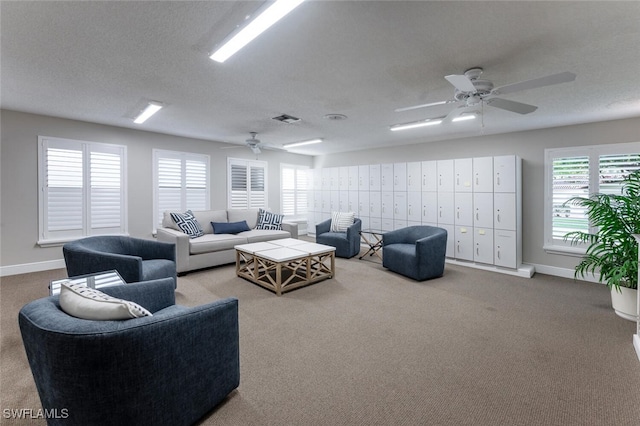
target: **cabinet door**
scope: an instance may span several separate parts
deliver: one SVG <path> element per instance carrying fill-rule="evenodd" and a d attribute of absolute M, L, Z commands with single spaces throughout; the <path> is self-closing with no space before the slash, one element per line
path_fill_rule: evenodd
<path fill-rule="evenodd" d="M 423 161 L 421 164 L 421 187 L 423 192 L 437 192 L 438 188 L 438 180 L 437 161 Z"/>
<path fill-rule="evenodd" d="M 454 186 L 454 192 L 472 192 L 472 178 L 473 174 L 472 165 L 472 161 L 471 157 L 466 159 L 458 159 L 454 160 L 454 171 L 455 175 Z"/>
<path fill-rule="evenodd" d="M 395 230 L 404 228 L 408 226 L 408 222 L 406 220 L 402 220 L 394 219 L 393 222 L 393 229 Z"/>
<path fill-rule="evenodd" d="M 342 191 L 344 191 L 348 190 L 349 174 L 349 168 L 345 166 L 346 167 L 339 167 L 339 172 L 338 189 Z"/>
<path fill-rule="evenodd" d="M 394 230 L 394 220 L 392 219 L 386 218 L 382 218 L 381 221 L 381 229 L 384 231 L 390 231 Z"/>
<path fill-rule="evenodd" d="M 375 165 L 369 165 L 369 191 L 380 191 L 381 187 L 380 179 L 381 177 L 381 168 L 379 164 Z"/>
<path fill-rule="evenodd" d="M 516 157 L 512 154 L 507 156 L 500 156 L 494 157 L 494 192 L 516 192 Z"/>
<path fill-rule="evenodd" d="M 421 184 L 421 162 L 411 162 L 407 164 L 407 191 L 412 192 L 417 192 L 422 191 Z"/>
<path fill-rule="evenodd" d="M 357 216 L 359 213 L 359 192 L 355 190 L 351 190 L 349 191 L 348 192 L 348 204 L 347 211 L 351 212 L 355 212 Z"/>
<path fill-rule="evenodd" d="M 381 218 L 381 191 L 369 191 L 369 218 Z"/>
<path fill-rule="evenodd" d="M 474 261 L 487 264 L 494 264 L 494 233 L 493 229 L 485 228 L 474 228 Z"/>
<path fill-rule="evenodd" d="M 330 212 L 339 211 L 340 211 L 340 191 L 334 190 L 330 192 Z"/>
<path fill-rule="evenodd" d="M 358 167 L 358 191 L 370 191 L 370 183 L 369 179 L 370 173 L 370 165 L 362 165 Z"/>
<path fill-rule="evenodd" d="M 453 258 L 455 257 L 455 241 L 456 243 L 455 234 L 455 230 L 454 225 L 444 224 L 438 224 L 437 226 L 442 228 L 447 231 L 447 240 L 446 253 L 446 257 Z"/>
<path fill-rule="evenodd" d="M 322 192 L 321 190 L 322 196 L 321 209 L 320 211 L 325 214 L 329 214 L 331 211 L 331 191 L 327 190 L 323 190 Z"/>
<path fill-rule="evenodd" d="M 313 169 L 313 188 L 315 191 L 319 191 L 323 189 L 322 185 L 323 181 L 323 169 Z"/>
<path fill-rule="evenodd" d="M 438 192 L 438 224 L 454 224 L 454 192 Z"/>
<path fill-rule="evenodd" d="M 437 180 L 437 186 L 438 192 L 444 191 L 445 192 L 454 192 L 454 160 L 438 160 L 437 163 L 437 171 L 438 175 Z"/>
<path fill-rule="evenodd" d="M 353 191 L 358 190 L 359 186 L 358 177 L 359 166 L 351 166 L 349 167 L 348 168 L 348 189 L 349 191 Z"/>
<path fill-rule="evenodd" d="M 421 222 L 424 224 L 438 224 L 438 214 L 439 210 L 438 205 L 438 192 L 422 192 L 422 201 Z"/>
<path fill-rule="evenodd" d="M 456 259 L 472 261 L 474 256 L 473 239 L 473 227 L 465 227 L 455 226 L 455 257 Z"/>
<path fill-rule="evenodd" d="M 393 219 L 393 213 L 394 193 L 391 191 L 381 191 L 381 217 L 384 218 Z"/>
<path fill-rule="evenodd" d="M 516 219 L 517 215 L 516 206 L 516 193 L 494 193 L 494 229 L 512 230 L 516 230 Z"/>
<path fill-rule="evenodd" d="M 422 210 L 422 192 L 407 192 L 407 220 L 411 222 L 421 222 L 422 220 L 421 210 Z"/>
<path fill-rule="evenodd" d="M 347 191 L 339 191 L 339 210 L 340 212 L 344 212 L 351 211 L 349 208 L 349 192 Z"/>
<path fill-rule="evenodd" d="M 377 217 L 370 217 L 369 220 L 369 225 L 371 230 L 378 231 L 382 230 L 382 222 L 381 218 Z"/>
<path fill-rule="evenodd" d="M 454 221 L 456 225 L 473 226 L 473 193 L 455 193 L 454 200 L 455 214 Z"/>
<path fill-rule="evenodd" d="M 407 222 L 407 203 L 408 201 L 407 192 L 393 192 L 394 200 L 394 207 L 393 216 L 395 220 L 401 220 Z"/>
<path fill-rule="evenodd" d="M 394 174 L 393 163 L 381 164 L 381 176 L 380 183 L 381 191 L 393 191 Z"/>
<path fill-rule="evenodd" d="M 314 190 L 313 209 L 311 209 L 315 212 L 322 212 L 322 205 L 323 199 L 322 201 L 323 195 L 323 191 L 317 190 L 315 192 Z"/>
<path fill-rule="evenodd" d="M 321 185 L 321 189 L 324 191 L 330 191 L 331 175 L 332 171 L 331 168 L 324 168 L 323 170 L 322 168 Z"/>
<path fill-rule="evenodd" d="M 493 228 L 494 212 L 493 208 L 494 194 L 492 193 L 473 193 L 474 219 L 474 226 L 481 228 Z"/>
<path fill-rule="evenodd" d="M 495 247 L 494 264 L 498 266 L 512 268 L 517 268 L 517 244 L 516 231 L 496 230 L 494 232 L 494 245 Z"/>
<path fill-rule="evenodd" d="M 336 191 L 340 189 L 339 182 L 340 184 L 340 168 L 336 167 L 332 167 L 334 168 L 330 168 L 330 179 L 329 183 L 330 187 L 329 189 L 333 191 Z"/>
<path fill-rule="evenodd" d="M 493 192 L 493 157 L 473 158 L 473 192 Z"/>
<path fill-rule="evenodd" d="M 358 208 L 357 212 L 359 217 L 370 217 L 370 204 L 369 191 L 358 191 Z"/>
<path fill-rule="evenodd" d="M 395 163 L 393 166 L 394 179 L 393 182 L 393 191 L 407 191 L 407 163 Z"/>

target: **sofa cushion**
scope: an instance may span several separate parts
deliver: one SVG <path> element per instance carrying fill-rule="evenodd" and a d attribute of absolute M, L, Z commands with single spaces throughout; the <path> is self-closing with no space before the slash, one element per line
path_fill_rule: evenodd
<path fill-rule="evenodd" d="M 233 249 L 235 245 L 243 244 L 247 243 L 247 239 L 241 235 L 242 233 L 237 235 L 229 234 L 206 234 L 200 237 L 189 240 L 190 254 L 198 254 Z"/>
<path fill-rule="evenodd" d="M 238 222 L 211 222 L 213 229 L 213 234 L 236 234 L 245 231 L 249 231 L 250 229 L 245 220 Z"/>
<path fill-rule="evenodd" d="M 188 210 L 184 213 L 171 213 L 171 217 L 181 231 L 188 235 L 192 238 L 198 237 L 203 235 L 204 233 L 199 222 L 193 215 L 192 210 Z"/>
<path fill-rule="evenodd" d="M 259 213 L 258 222 L 255 229 L 268 230 L 282 230 L 282 223 L 284 216 L 261 209 L 260 209 Z"/>
<path fill-rule="evenodd" d="M 228 217 L 228 222 L 239 222 L 245 220 L 250 229 L 254 229 L 256 227 L 258 219 L 259 209 L 231 209 L 227 211 Z"/>
<path fill-rule="evenodd" d="M 290 238 L 291 234 L 287 231 L 281 230 L 260 230 L 257 229 L 253 230 L 239 233 L 238 236 L 246 238 L 248 243 L 260 242 L 273 240 L 277 239 Z"/>
<path fill-rule="evenodd" d="M 150 312 L 141 306 L 133 302 L 120 299 L 110 296 L 100 291 L 88 287 L 84 285 L 67 282 L 62 282 L 59 299 L 59 303 L 61 308 L 65 313 L 78 318 L 90 320 L 121 320 L 149 316 L 153 316 Z"/>
<path fill-rule="evenodd" d="M 210 222 L 228 222 L 227 214 L 227 210 L 207 210 L 205 211 L 193 211 L 193 215 L 194 215 L 201 225 L 205 234 L 213 234 L 213 229 Z"/>

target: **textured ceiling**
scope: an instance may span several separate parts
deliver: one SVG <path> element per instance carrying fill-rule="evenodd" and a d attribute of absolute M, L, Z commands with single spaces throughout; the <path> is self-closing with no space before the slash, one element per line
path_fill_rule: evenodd
<path fill-rule="evenodd" d="M 204 1 L 66 2 L 0 2 L 1 28 L 1 108 L 242 145 L 253 130 L 262 142 L 276 146 L 309 138 L 324 137 L 324 144 L 297 148 L 293 152 L 313 155 L 415 143 L 640 116 L 640 2 L 628 2 L 334 1 L 307 1 L 222 65 L 209 59 L 207 54 L 250 14 L 262 5 L 258 2 Z M 498 86 L 569 70 L 578 75 L 574 82 L 508 94 L 505 98 L 538 106 L 534 113 L 521 115 L 486 106 L 480 120 L 395 132 L 389 131 L 389 125 L 445 115 L 453 108 L 452 104 L 398 113 L 395 108 L 450 99 L 454 89 L 443 77 L 449 74 L 460 74 L 474 65 L 484 67 L 484 77 Z M 147 99 L 165 102 L 166 107 L 142 125 L 134 125 L 131 118 Z M 271 119 L 284 113 L 301 118 L 299 123 L 285 124 Z M 322 117 L 334 113 L 347 115 L 347 121 L 331 121 Z"/>

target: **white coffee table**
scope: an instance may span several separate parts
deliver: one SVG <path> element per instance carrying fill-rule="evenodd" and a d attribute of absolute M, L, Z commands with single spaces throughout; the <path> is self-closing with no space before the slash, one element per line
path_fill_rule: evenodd
<path fill-rule="evenodd" d="M 236 275 L 273 291 L 279 296 L 285 292 L 320 281 L 332 278 L 335 274 L 335 247 L 293 239 L 285 239 L 266 242 L 251 243 L 235 246 L 236 252 Z"/>

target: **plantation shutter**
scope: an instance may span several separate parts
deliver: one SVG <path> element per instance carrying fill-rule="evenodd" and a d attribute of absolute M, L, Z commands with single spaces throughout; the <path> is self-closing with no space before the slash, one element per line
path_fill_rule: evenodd
<path fill-rule="evenodd" d="M 598 192 L 617 195 L 621 194 L 621 183 L 625 176 L 634 171 L 640 169 L 640 154 L 625 154 L 621 155 L 601 155 L 599 158 L 599 190 Z"/>
<path fill-rule="evenodd" d="M 283 165 L 281 169 L 281 183 L 282 187 L 281 200 L 281 213 L 288 216 L 297 216 L 306 217 L 307 209 L 307 188 L 308 182 L 307 169 L 298 166 L 288 165 Z"/>
<path fill-rule="evenodd" d="M 266 162 L 236 159 L 228 158 L 228 208 L 233 209 L 242 209 L 263 207 L 267 208 L 267 181 Z"/>
<path fill-rule="evenodd" d="M 564 205 L 570 198 L 578 196 L 582 197 L 590 195 L 589 184 L 590 180 L 589 171 L 589 156 L 575 156 L 577 157 L 553 158 L 552 205 L 553 212 L 552 223 L 552 239 L 564 240 L 564 235 L 569 232 L 579 230 L 587 232 L 589 229 L 589 225 L 584 208 L 571 205 Z"/>

